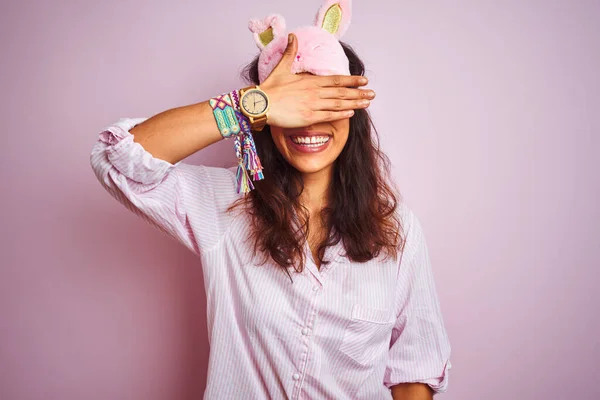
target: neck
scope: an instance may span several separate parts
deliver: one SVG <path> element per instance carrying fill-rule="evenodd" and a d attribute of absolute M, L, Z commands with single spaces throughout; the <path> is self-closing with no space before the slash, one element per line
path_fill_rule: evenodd
<path fill-rule="evenodd" d="M 321 209 L 328 205 L 330 201 L 330 189 L 333 173 L 333 166 L 331 165 L 317 172 L 303 174 L 304 189 L 300 199 L 301 204 L 309 210 L 311 214 L 318 213 L 322 210 Z"/>

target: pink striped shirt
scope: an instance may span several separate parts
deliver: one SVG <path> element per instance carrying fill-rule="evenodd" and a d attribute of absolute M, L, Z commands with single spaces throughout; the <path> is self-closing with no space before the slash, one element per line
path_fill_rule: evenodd
<path fill-rule="evenodd" d="M 407 239 L 401 261 L 375 259 L 364 263 L 354 263 L 344 256 L 342 242 L 326 251 L 325 258 L 334 261 L 318 270 L 306 243 L 305 250 L 307 266 L 299 275 L 290 269 L 294 282 L 271 260 L 262 266 L 252 265 L 250 241 L 243 241 L 249 227 L 247 213 L 226 214 L 225 210 L 238 196 L 235 187 L 235 168 L 220 168 L 182 163 L 174 164 L 155 158 L 138 143 L 134 142 L 129 130 L 147 118 L 123 118 L 101 132 L 91 154 L 91 164 L 98 179 L 109 193 L 133 212 L 179 241 L 201 258 L 207 299 L 207 320 L 210 348 L 207 383 L 204 399 L 244 398 L 249 399 L 392 399 L 390 386 L 405 382 L 421 382 L 429 385 L 436 393 L 446 391 L 450 367 L 450 345 L 444 326 L 423 231 L 414 213 L 404 203 L 399 209 Z"/>

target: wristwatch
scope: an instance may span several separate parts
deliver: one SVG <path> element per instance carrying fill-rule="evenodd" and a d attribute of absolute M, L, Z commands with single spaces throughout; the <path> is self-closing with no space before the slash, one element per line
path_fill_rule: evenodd
<path fill-rule="evenodd" d="M 242 113 L 250 120 L 251 130 L 262 131 L 267 121 L 267 115 L 269 108 L 269 100 L 267 94 L 256 85 L 244 88 L 240 90 L 240 108 Z"/>

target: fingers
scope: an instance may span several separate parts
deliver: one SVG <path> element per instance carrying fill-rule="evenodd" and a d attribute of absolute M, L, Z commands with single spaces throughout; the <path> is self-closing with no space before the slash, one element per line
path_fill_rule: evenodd
<path fill-rule="evenodd" d="M 314 78 L 318 86 L 325 87 L 355 87 L 364 86 L 368 83 L 368 79 L 366 77 L 353 75 L 349 76 L 341 75 L 334 75 L 332 76 L 315 76 Z"/>
<path fill-rule="evenodd" d="M 343 99 L 347 100 L 368 99 L 372 100 L 376 97 L 374 91 L 365 89 L 358 89 L 342 87 L 338 88 L 332 88 L 328 87 L 320 89 L 318 96 L 323 99 Z"/>
<path fill-rule="evenodd" d="M 354 114 L 354 110 L 347 110 L 343 111 L 315 111 L 311 114 L 310 119 L 310 123 L 313 124 L 321 122 L 329 122 L 344 119 L 351 118 Z"/>
<path fill-rule="evenodd" d="M 285 70 L 285 72 L 290 73 L 293 62 L 297 53 L 297 40 L 294 34 L 288 34 L 288 44 L 284 52 L 282 57 L 277 65 L 274 70 L 278 70 L 281 68 Z"/>
<path fill-rule="evenodd" d="M 315 102 L 315 110 L 319 110 L 340 111 L 357 109 L 362 108 L 366 108 L 370 105 L 370 101 L 368 99 L 352 100 L 328 99 L 323 99 Z"/>

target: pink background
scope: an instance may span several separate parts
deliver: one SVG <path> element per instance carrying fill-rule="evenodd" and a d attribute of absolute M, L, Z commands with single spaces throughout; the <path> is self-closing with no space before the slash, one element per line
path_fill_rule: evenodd
<path fill-rule="evenodd" d="M 421 220 L 427 236 L 440 299 L 453 349 L 450 390 L 443 399 L 600 399 L 598 284 L 600 280 L 600 176 L 600 3 L 596 1 L 354 1 L 354 22 L 345 38 L 365 60 L 377 98 L 371 109 L 405 198 Z M 246 26 L 248 19 L 277 11 L 285 16 L 291 28 L 312 21 L 320 0 L 297 2 L 279 0 L 210 2 L 194 1 L 3 1 L 0 6 L 2 154 L 0 317 L 0 398 L 8 400 L 43 399 L 80 400 L 201 399 L 205 382 L 208 350 L 201 266 L 192 254 L 127 211 L 103 191 L 89 167 L 89 153 L 100 129 L 121 117 L 150 116 L 169 108 L 190 104 L 241 85 L 237 73 L 257 52 Z M 231 143 L 223 141 L 198 153 L 188 161 L 226 167 L 234 161 Z"/>

